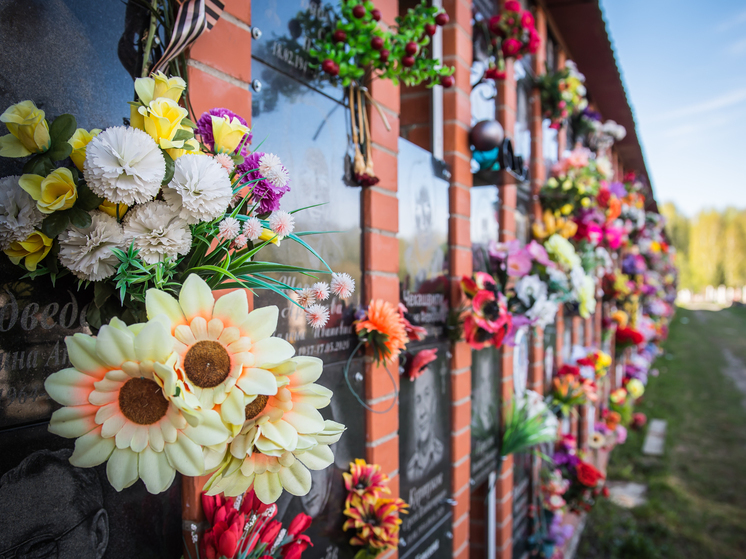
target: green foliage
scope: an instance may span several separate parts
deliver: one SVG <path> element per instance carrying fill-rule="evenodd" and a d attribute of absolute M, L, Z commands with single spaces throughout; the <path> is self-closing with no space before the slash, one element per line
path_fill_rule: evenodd
<path fill-rule="evenodd" d="M 501 456 L 505 456 L 526 451 L 541 444 L 554 441 L 557 436 L 557 422 L 551 411 L 542 403 L 537 410 L 531 410 L 527 396 L 522 402 L 511 401 L 506 408 L 502 442 L 500 449 Z"/>

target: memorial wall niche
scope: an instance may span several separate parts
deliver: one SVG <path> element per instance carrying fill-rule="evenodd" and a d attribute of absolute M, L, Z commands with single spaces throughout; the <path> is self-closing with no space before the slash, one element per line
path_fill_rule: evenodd
<path fill-rule="evenodd" d="M 419 377 L 412 381 L 405 376 L 401 378 L 399 409 L 399 455 L 400 495 L 409 505 L 409 514 L 403 516 L 400 538 L 399 557 L 403 559 L 411 557 L 450 558 L 452 549 L 451 536 L 452 511 L 448 502 L 451 490 L 450 414 L 451 407 L 450 386 L 450 355 L 448 342 L 423 343 L 408 347 L 408 352 L 412 354 L 423 349 L 437 348 L 437 359 L 431 363 Z"/>
<path fill-rule="evenodd" d="M 282 208 L 287 211 L 314 206 L 294 214 L 296 232 L 315 231 L 322 234 L 301 237 L 337 272 L 347 272 L 355 280 L 357 289 L 351 299 L 343 300 L 333 297 L 325 302 L 330 308 L 330 320 L 324 328 L 315 330 L 307 324 L 305 311 L 280 295 L 261 289 L 255 303 L 262 306 L 273 304 L 281 308 L 277 334 L 294 345 L 297 354 L 322 358 L 327 363 L 345 361 L 357 344 L 352 324 L 360 300 L 361 272 L 360 189 L 345 186 L 345 162 L 347 146 L 346 110 L 343 105 L 254 58 L 252 62 L 252 75 L 262 80 L 272 76 L 260 90 L 252 95 L 252 125 L 255 149 L 278 154 L 290 173 L 290 191 L 281 200 Z M 287 239 L 278 247 L 271 246 L 265 249 L 273 261 L 320 270 L 319 279 L 328 282 L 330 277 L 320 260 L 294 241 Z M 293 274 L 276 278 L 293 287 L 307 287 L 319 280 Z"/>
<path fill-rule="evenodd" d="M 531 495 L 531 487 L 532 455 L 529 451 L 514 455 L 513 524 L 513 557 L 517 559 L 521 557 L 526 553 L 529 533 L 529 510 Z M 528 327 L 521 327 L 517 332 L 513 349 L 513 374 L 514 400 L 519 401 L 525 397 L 527 389 L 529 366 L 529 344 L 530 336 Z"/>
<path fill-rule="evenodd" d="M 445 166 L 433 157 L 431 153 L 399 137 L 398 172 L 399 225 L 399 262 L 400 300 L 407 308 L 411 322 L 426 329 L 428 338 L 440 338 L 444 336 L 449 306 L 448 253 L 448 182 L 444 176 Z"/>
<path fill-rule="evenodd" d="M 324 372 L 317 382 L 333 391 L 334 395 L 329 406 L 320 411 L 325 418 L 344 424 L 347 429 L 339 441 L 331 446 L 334 456 L 334 464 L 323 470 L 311 471 L 312 486 L 308 496 L 295 497 L 285 491 L 278 501 L 278 517 L 286 528 L 297 514 L 304 513 L 314 518 L 306 533 L 314 544 L 303 553 L 304 559 L 342 559 L 353 556 L 357 550 L 348 544 L 353 532 L 343 532 L 342 527 L 347 517 L 343 516 L 344 502 L 347 494 L 342 473 L 349 471 L 350 464 L 356 458 L 365 457 L 365 423 L 361 420 L 364 410 L 350 391 L 344 377 L 344 362 L 324 367 Z M 363 358 L 352 360 L 349 370 L 350 383 L 360 398 L 364 397 L 363 375 L 364 367 Z"/>
<path fill-rule="evenodd" d="M 91 333 L 85 318 L 86 308 L 93 296 L 91 288 L 78 290 L 78 280 L 69 274 L 52 284 L 50 278 L 22 279 L 24 272 L 0 254 L 0 511 L 0 554 L 30 541 L 58 548 L 60 557 L 147 558 L 179 558 L 181 553 L 181 508 L 179 475 L 168 491 L 151 496 L 140 481 L 119 493 L 107 481 L 105 465 L 90 469 L 75 468 L 68 463 L 75 442 L 47 432 L 49 415 L 59 407 L 45 394 L 43 382 L 52 372 L 71 366 L 63 338 L 78 332 Z M 130 70 L 138 72 L 139 61 L 134 46 L 148 13 L 133 0 L 0 0 L 0 51 L 7 55 L 0 57 L 0 111 L 17 102 L 32 99 L 50 120 L 66 113 L 75 114 L 79 128 L 121 126 L 129 114 L 134 92 Z M 0 176 L 20 174 L 24 160 L 0 158 Z M 82 521 L 81 525 L 55 544 L 54 540 Z"/>

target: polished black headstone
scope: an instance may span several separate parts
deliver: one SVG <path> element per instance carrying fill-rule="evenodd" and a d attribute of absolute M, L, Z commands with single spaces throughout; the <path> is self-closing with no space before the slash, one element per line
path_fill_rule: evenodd
<path fill-rule="evenodd" d="M 499 225 L 498 214 L 500 201 L 498 188 L 494 186 L 483 186 L 470 189 L 470 204 L 471 208 L 470 221 L 470 232 L 473 255 L 473 271 L 488 271 L 487 260 L 487 250 L 490 243 L 499 241 Z"/>
<path fill-rule="evenodd" d="M 345 360 L 354 350 L 356 342 L 352 324 L 360 300 L 361 274 L 360 189 L 345 186 L 344 180 L 347 144 L 346 109 L 340 104 L 257 60 L 252 60 L 252 75 L 271 75 L 273 86 L 263 87 L 252 99 L 252 125 L 255 149 L 277 154 L 289 171 L 291 191 L 282 198 L 281 205 L 286 212 L 323 203 L 294 214 L 296 232 L 316 231 L 325 233 L 302 237 L 328 264 L 336 272 L 346 272 L 354 278 L 357 288 L 353 297 L 345 301 L 334 297 L 322 303 L 330 307 L 331 317 L 326 327 L 316 331 L 307 324 L 305 314 L 298 306 L 271 291 L 259 290 L 256 306 L 279 305 L 280 317 L 277 334 L 293 344 L 299 355 L 316 356 L 329 363 Z M 262 251 L 272 261 L 326 271 L 319 259 L 294 241 L 285 238 L 279 247 L 269 246 Z M 291 286 L 309 286 L 318 281 L 330 281 L 329 273 L 320 273 L 316 279 L 294 274 L 279 276 L 280 280 Z"/>
<path fill-rule="evenodd" d="M 427 557 L 438 558 L 451 557 L 452 547 L 450 537 L 452 511 L 448 501 L 451 492 L 450 445 L 450 411 L 451 407 L 450 388 L 449 343 L 419 344 L 407 349 L 411 355 L 422 349 L 438 348 L 437 358 L 414 382 L 403 376 L 401 380 L 399 411 L 399 428 L 400 496 L 410 505 L 409 514 L 403 516 L 399 554 L 402 559 L 421 556 L 427 550 Z"/>
<path fill-rule="evenodd" d="M 412 323 L 426 328 L 428 338 L 438 338 L 444 335 L 449 303 L 448 260 L 448 182 L 442 177 L 438 163 L 429 152 L 399 137 L 398 174 L 399 221 L 399 262 L 400 298 L 409 311 Z"/>
<path fill-rule="evenodd" d="M 491 347 L 480 350 L 472 350 L 472 365 L 471 369 L 472 385 L 471 455 L 471 485 L 474 490 L 488 479 L 490 473 L 498 468 L 499 448 L 500 388 L 501 384 L 501 363 L 499 350 Z"/>

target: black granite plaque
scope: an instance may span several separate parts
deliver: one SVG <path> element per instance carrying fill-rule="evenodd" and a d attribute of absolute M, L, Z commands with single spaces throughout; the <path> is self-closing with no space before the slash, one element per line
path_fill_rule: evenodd
<path fill-rule="evenodd" d="M 474 490 L 488 479 L 490 473 L 497 469 L 499 454 L 499 435 L 501 363 L 499 350 L 490 347 L 480 350 L 472 350 L 472 365 L 471 369 L 472 383 L 471 457 L 471 485 Z"/>
<path fill-rule="evenodd" d="M 572 352 L 572 316 L 567 316 L 566 312 L 563 318 L 563 324 L 564 328 L 562 344 L 562 359 L 563 363 L 567 363 L 570 359 Z"/>
<path fill-rule="evenodd" d="M 544 377 L 545 393 L 548 392 L 550 383 L 554 373 L 555 363 L 556 330 L 556 325 L 553 323 L 546 326 L 543 333 L 544 357 Z"/>
<path fill-rule="evenodd" d="M 335 272 L 346 272 L 355 279 L 357 288 L 354 296 L 346 301 L 334 298 L 323 303 L 330 306 L 331 316 L 327 326 L 317 332 L 307 325 L 305 314 L 298 306 L 270 291 L 258 291 L 257 306 L 278 305 L 281 311 L 277 334 L 294 345 L 298 355 L 317 356 L 329 363 L 345 360 L 353 350 L 356 343 L 352 325 L 355 310 L 359 303 L 361 286 L 361 269 L 360 189 L 345 186 L 343 179 L 347 140 L 345 119 L 346 109 L 340 104 L 257 60 L 252 60 L 252 75 L 272 74 L 274 85 L 265 87 L 253 95 L 252 120 L 255 147 L 262 143 L 258 150 L 277 154 L 289 171 L 291 191 L 282 198 L 281 207 L 287 211 L 323 204 L 294 214 L 296 233 L 305 231 L 334 232 L 302 237 L 329 265 Z M 323 265 L 309 250 L 286 238 L 279 247 L 269 246 L 263 250 L 264 257 L 272 261 L 323 270 Z M 278 277 L 291 286 L 308 286 L 318 280 L 294 274 Z M 330 281 L 329 273 L 318 275 L 320 280 Z M 293 87 L 293 95 L 285 93 Z"/>
<path fill-rule="evenodd" d="M 514 478 L 513 501 L 513 559 L 521 559 L 528 554 L 528 538 L 530 534 L 530 518 L 529 513 L 531 502 L 531 483 L 532 455 L 528 453 L 514 454 Z"/>
<path fill-rule="evenodd" d="M 513 380 L 514 394 L 516 399 L 520 399 L 524 397 L 526 393 L 528 382 L 529 358 L 529 328 L 525 326 L 518 329 L 516 333 L 513 350 Z"/>
<path fill-rule="evenodd" d="M 480 271 L 487 272 L 486 251 L 491 242 L 497 242 L 499 238 L 499 222 L 498 218 L 499 204 L 499 192 L 496 186 L 483 186 L 470 189 L 470 204 L 471 208 L 470 225 L 470 232 L 473 254 L 473 268 L 475 272 Z"/>
<path fill-rule="evenodd" d="M 331 28 L 338 6 L 336 2 L 323 2 L 319 0 L 269 0 L 261 3 L 255 2 L 252 6 L 252 27 L 261 31 L 261 36 L 253 40 L 252 47 L 252 57 L 258 59 L 283 73 L 309 85 L 336 99 L 343 99 L 345 91 L 328 80 L 319 69 L 311 66 L 318 63 L 308 52 L 314 40 L 321 37 Z M 288 82 L 276 81 L 277 76 L 270 73 L 252 73 L 252 78 L 261 80 L 263 87 L 275 88 L 282 87 L 287 94 L 295 91 L 296 85 Z"/>
<path fill-rule="evenodd" d="M 444 335 L 449 303 L 448 272 L 448 182 L 438 174 L 439 166 L 431 153 L 399 137 L 398 176 L 399 219 L 399 263 L 400 297 L 410 313 L 412 323 L 426 328 L 428 338 L 436 338 Z"/>
<path fill-rule="evenodd" d="M 400 495 L 410 505 L 409 514 L 403 516 L 399 554 L 401 559 L 425 556 L 435 558 L 451 557 L 451 543 L 449 536 L 451 525 L 451 507 L 447 502 L 451 493 L 450 470 L 450 390 L 449 345 L 442 342 L 438 344 L 420 344 L 408 348 L 412 354 L 422 349 L 438 347 L 437 360 L 432 362 L 422 375 L 412 382 L 403 376 L 401 382 L 399 411 L 400 463 Z"/>
<path fill-rule="evenodd" d="M 349 464 L 356 458 L 365 458 L 365 425 L 363 409 L 349 389 L 343 375 L 344 363 L 326 367 L 318 383 L 332 390 L 334 395 L 330 406 L 321 410 L 323 417 L 345 424 L 347 429 L 338 442 L 331 446 L 336 460 L 328 469 L 312 472 L 312 488 L 308 495 L 301 497 L 294 497 L 286 492 L 278 500 L 278 517 L 286 528 L 295 516 L 301 512 L 313 516 L 313 522 L 306 533 L 314 544 L 303 553 L 304 559 L 341 559 L 353 556 L 357 550 L 348 544 L 353 532 L 343 532 L 342 527 L 346 518 L 343 514 L 345 499 L 347 495 L 342 474 L 349 470 Z M 364 396 L 362 359 L 355 359 L 351 364 L 349 371 L 350 382 L 360 397 Z"/>

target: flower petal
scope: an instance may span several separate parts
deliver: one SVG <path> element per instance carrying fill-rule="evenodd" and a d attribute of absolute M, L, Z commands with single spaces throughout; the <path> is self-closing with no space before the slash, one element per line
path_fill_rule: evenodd
<path fill-rule="evenodd" d="M 149 435 L 149 430 L 148 426 L 142 425 L 138 425 L 136 429 L 131 442 L 130 447 L 134 452 L 138 453 L 144 450 L 148 445 Z"/>
<path fill-rule="evenodd" d="M 281 363 L 293 357 L 295 351 L 292 345 L 288 342 L 280 338 L 273 337 L 264 339 L 254 343 L 250 351 L 255 356 L 255 367 L 269 366 Z"/>
<path fill-rule="evenodd" d="M 138 473 L 138 454 L 129 449 L 115 449 L 108 461 L 106 470 L 108 479 L 113 487 L 118 491 L 130 486 L 136 482 L 139 478 Z"/>
<path fill-rule="evenodd" d="M 295 372 L 289 376 L 291 381 L 289 386 L 294 387 L 300 385 L 304 385 L 313 383 L 320 378 L 323 371 L 323 361 L 319 358 L 303 356 L 299 356 L 292 359 L 297 365 Z"/>
<path fill-rule="evenodd" d="M 327 445 L 320 444 L 306 452 L 296 454 L 296 458 L 302 462 L 307 467 L 312 470 L 322 470 L 334 463 L 334 457 L 331 448 Z"/>
<path fill-rule="evenodd" d="M 276 377 L 270 372 L 264 369 L 254 368 L 245 368 L 236 383 L 239 388 L 247 395 L 257 395 L 259 394 L 271 396 L 276 395 L 278 390 L 278 385 Z"/>
<path fill-rule="evenodd" d="M 103 376 L 107 369 L 96 353 L 96 339 L 90 336 L 81 333 L 77 333 L 72 336 L 65 339 L 69 358 L 74 367 L 83 373 L 99 377 Z"/>
<path fill-rule="evenodd" d="M 89 403 L 88 398 L 94 388 L 94 384 L 97 379 L 71 368 L 67 368 L 52 374 L 45 380 L 44 387 L 49 396 L 57 402 L 65 406 L 70 406 L 85 405 Z"/>
<path fill-rule="evenodd" d="M 279 315 L 279 311 L 277 306 L 270 306 L 257 309 L 248 314 L 248 316 L 239 327 L 245 335 L 249 336 L 252 342 L 256 342 L 270 337 L 276 331 Z"/>
<path fill-rule="evenodd" d="M 175 443 L 170 443 L 165 446 L 165 452 L 171 464 L 181 473 L 188 476 L 198 476 L 204 474 L 204 461 L 201 447 L 197 444 L 191 441 L 187 436 L 179 432 Z"/>
<path fill-rule="evenodd" d="M 246 292 L 242 289 L 237 289 L 229 293 L 218 298 L 214 306 L 212 316 L 221 319 L 225 326 L 240 326 L 249 316 Z"/>
<path fill-rule="evenodd" d="M 274 422 L 268 422 L 261 426 L 262 435 L 266 438 L 285 449 L 291 451 L 296 448 L 298 440 L 298 433 L 296 429 L 287 422 L 282 419 Z M 288 416 L 286 412 L 283 417 Z"/>
<path fill-rule="evenodd" d="M 255 493 L 259 500 L 265 504 L 272 504 L 278 499 L 282 492 L 283 487 L 278 474 L 274 473 L 266 472 L 262 474 L 256 475 L 254 481 L 254 487 Z"/>
<path fill-rule="evenodd" d="M 290 467 L 285 467 L 280 470 L 279 475 L 282 486 L 290 493 L 297 496 L 302 496 L 308 494 L 312 485 L 311 475 L 308 469 L 299 461 L 295 461 Z"/>
<path fill-rule="evenodd" d="M 190 438 L 195 444 L 208 446 L 225 443 L 230 436 L 230 432 L 223 423 L 219 414 L 213 410 L 200 413 L 200 424 L 196 427 L 187 426 L 184 430 L 184 434 Z M 242 411 L 242 423 L 245 412 Z"/>
<path fill-rule="evenodd" d="M 150 425 L 148 429 L 149 447 L 158 452 L 162 452 L 164 449 L 165 442 L 161 427 L 157 424 L 154 425 Z"/>
<path fill-rule="evenodd" d="M 96 349 L 98 357 L 105 363 L 114 368 L 119 368 L 126 361 L 136 361 L 137 359 L 134 348 L 134 335 L 128 330 L 122 330 L 110 325 L 103 325 L 100 330 L 97 339 Z"/>
<path fill-rule="evenodd" d="M 115 447 L 114 438 L 102 438 L 101 433 L 101 429 L 97 428 L 77 439 L 75 443 L 75 449 L 69 460 L 71 464 L 77 467 L 93 467 L 102 463 L 108 459 Z"/>
<path fill-rule="evenodd" d="M 195 274 L 189 275 L 184 283 L 179 295 L 179 304 L 186 318 L 191 321 L 195 317 L 200 316 L 206 320 L 211 318 L 215 301 L 210 288 L 205 281 Z"/>
<path fill-rule="evenodd" d="M 113 437 L 117 435 L 127 421 L 123 414 L 120 412 L 105 420 L 102 425 L 102 437 L 107 438 Z M 114 404 L 118 407 L 118 404 Z"/>
<path fill-rule="evenodd" d="M 98 427 L 95 418 L 98 407 L 90 405 L 82 405 L 73 407 L 64 407 L 54 412 L 50 420 L 48 430 L 52 433 L 67 438 L 76 438 L 85 434 Z"/>
<path fill-rule="evenodd" d="M 318 433 L 324 430 L 325 423 L 323 418 L 316 408 L 304 402 L 294 402 L 292 410 L 284 413 L 283 418 L 286 421 L 300 434 L 311 434 Z"/>
<path fill-rule="evenodd" d="M 235 425 L 242 425 L 245 420 L 245 416 L 246 398 L 244 394 L 241 390 L 233 389 L 228 394 L 225 400 L 221 403 L 220 414 L 224 421 L 227 423 Z"/>
<path fill-rule="evenodd" d="M 126 448 L 130 446 L 138 426 L 134 423 L 130 421 L 125 421 L 125 422 L 121 429 L 117 433 L 115 438 L 116 442 L 116 446 L 121 449 Z"/>
<path fill-rule="evenodd" d="M 156 452 L 150 448 L 146 448 L 139 456 L 138 472 L 148 491 L 152 494 L 157 494 L 166 490 L 172 483 L 175 477 L 175 470 L 171 465 L 165 454 Z"/>
<path fill-rule="evenodd" d="M 146 310 L 148 319 L 152 319 L 157 316 L 162 314 L 167 316 L 171 322 L 172 326 L 172 332 L 176 326 L 187 323 L 178 301 L 170 295 L 157 289 L 152 288 L 146 291 Z"/>
<path fill-rule="evenodd" d="M 155 362 L 166 362 L 171 353 L 174 345 L 174 339 L 161 323 L 153 321 L 146 324 L 135 338 L 134 343 L 134 348 L 139 361 L 149 360 Z"/>

